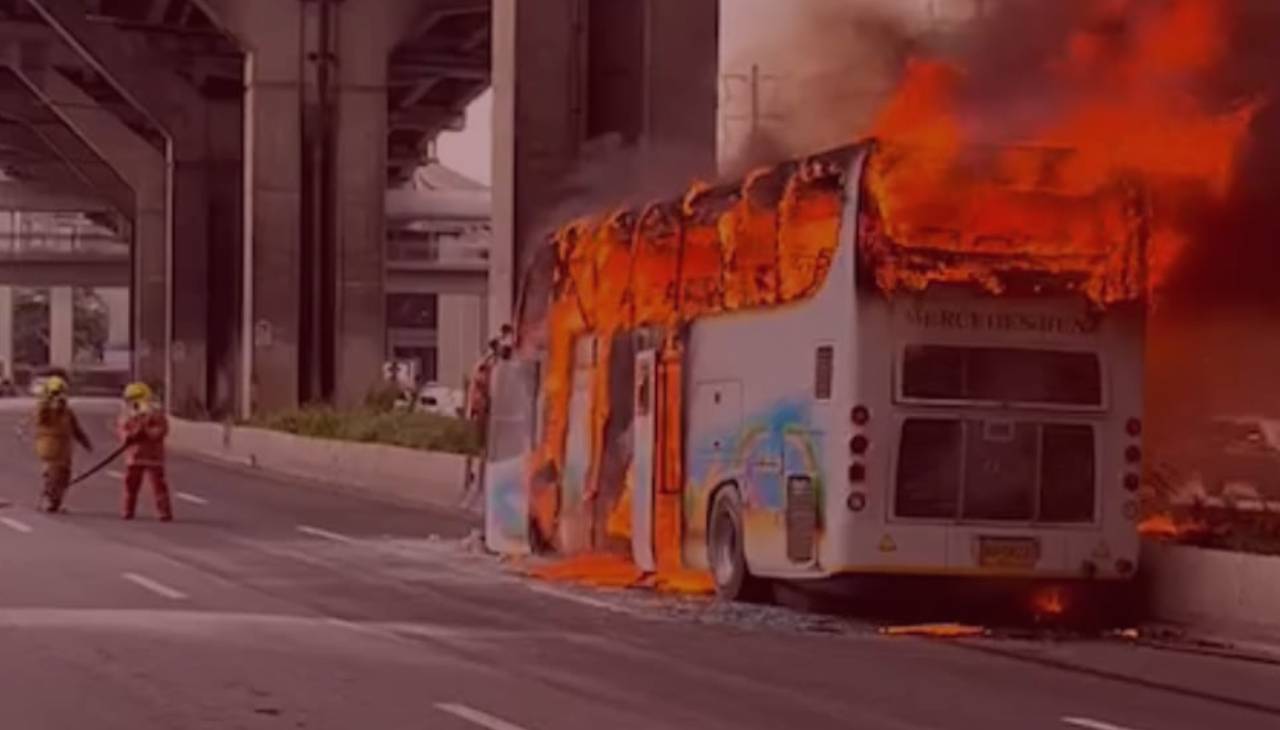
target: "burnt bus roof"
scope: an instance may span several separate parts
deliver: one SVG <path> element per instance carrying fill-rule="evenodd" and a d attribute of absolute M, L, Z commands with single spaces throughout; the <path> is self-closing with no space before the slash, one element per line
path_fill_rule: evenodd
<path fill-rule="evenodd" d="M 936 156 L 928 149 L 878 143 L 863 175 L 862 205 L 858 246 L 860 284 L 873 284 L 885 292 L 922 290 L 936 284 L 964 285 L 990 293 L 1019 293 L 1033 295 L 1082 295 L 1099 307 L 1145 300 L 1148 284 L 1147 251 L 1150 215 L 1144 189 L 1136 180 L 1073 180 L 1070 171 L 1074 150 L 1025 146 L 978 146 Z"/>
<path fill-rule="evenodd" d="M 1139 187 L 1121 183 L 1098 196 L 1125 205 L 1133 222 L 1127 237 L 1109 249 L 1018 252 L 1018 236 L 1012 236 L 1005 246 L 933 246 L 931 241 L 894 239 L 882 218 L 883 201 L 868 180 L 873 174 L 886 172 L 875 163 L 927 158 L 929 152 L 871 139 L 759 169 L 742 178 L 714 185 L 695 185 L 682 195 L 641 206 L 624 207 L 568 223 L 547 236 L 531 257 L 519 287 L 516 317 L 522 331 L 542 319 L 555 292 L 557 274 L 566 264 L 566 252 L 592 239 L 592 232 L 611 225 L 639 234 L 620 241 L 630 248 L 638 239 L 657 247 L 677 241 L 683 256 L 687 231 L 715 229 L 720 218 L 744 200 L 762 209 L 779 209 L 792 182 L 800 177 L 816 185 L 843 192 L 854 163 L 863 157 L 857 260 L 861 285 L 874 285 L 887 295 L 900 290 L 922 290 L 933 284 L 970 286 L 984 291 L 1036 294 L 1078 294 L 1102 305 L 1145 298 L 1146 208 Z M 981 176 L 985 163 L 1010 150 L 1035 174 L 1029 179 L 1001 180 L 993 174 L 994 183 L 1006 187 L 1010 201 L 1072 200 L 1071 195 L 1056 187 L 1055 172 L 1071 155 L 1070 149 L 994 146 L 969 148 L 962 159 L 964 173 Z M 1073 214 L 1065 206 L 1063 215 Z"/>

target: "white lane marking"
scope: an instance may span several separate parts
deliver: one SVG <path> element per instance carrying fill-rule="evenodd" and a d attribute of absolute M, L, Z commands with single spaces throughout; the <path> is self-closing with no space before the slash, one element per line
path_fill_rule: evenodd
<path fill-rule="evenodd" d="M 139 574 L 133 573 L 123 573 L 122 578 L 156 594 L 171 600 L 184 600 L 188 597 L 185 593 L 170 587 Z"/>
<path fill-rule="evenodd" d="M 33 528 L 30 526 L 18 520 L 10 518 L 0 518 L 0 523 L 19 533 L 27 534 L 33 532 Z"/>
<path fill-rule="evenodd" d="M 182 492 L 177 492 L 175 496 L 179 500 L 198 505 L 208 505 L 208 500 L 193 494 Z"/>
<path fill-rule="evenodd" d="M 121 471 L 117 470 L 106 470 L 105 475 L 109 477 L 117 480 L 121 480 L 125 478 L 125 473 Z"/>
<path fill-rule="evenodd" d="M 301 533 L 337 542 L 348 543 L 348 544 L 357 542 L 353 538 L 334 532 L 306 525 L 298 525 L 296 529 Z"/>
<path fill-rule="evenodd" d="M 1082 717 L 1063 717 L 1061 719 L 1064 724 L 1070 725 L 1088 730 L 1132 730 L 1131 728 Z"/>
<path fill-rule="evenodd" d="M 623 614 L 633 615 L 635 612 L 629 608 L 602 600 L 529 581 L 525 586 L 532 592 L 595 608 Z"/>
<path fill-rule="evenodd" d="M 525 728 L 502 719 L 464 705 L 453 703 L 436 703 L 436 708 L 444 712 L 472 723 L 488 730 L 525 730 Z"/>

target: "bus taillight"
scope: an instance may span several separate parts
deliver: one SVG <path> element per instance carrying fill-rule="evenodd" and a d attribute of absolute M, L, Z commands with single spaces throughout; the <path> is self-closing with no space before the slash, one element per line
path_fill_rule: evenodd
<path fill-rule="evenodd" d="M 1141 486 L 1141 479 L 1138 474 L 1130 472 L 1125 475 L 1123 483 L 1125 489 L 1130 492 L 1137 492 Z"/>
<path fill-rule="evenodd" d="M 854 407 L 851 414 L 851 419 L 855 426 L 864 426 L 869 422 L 870 416 L 870 410 L 865 406 L 859 405 Z"/>
<path fill-rule="evenodd" d="M 867 505 L 867 497 L 864 493 L 858 492 L 852 492 L 847 500 L 847 506 L 850 511 L 857 512 L 863 511 Z"/>
<path fill-rule="evenodd" d="M 850 483 L 860 483 L 866 480 L 866 467 L 861 463 L 856 462 L 851 464 L 848 471 L 848 475 Z"/>
<path fill-rule="evenodd" d="M 1130 418 L 1126 425 L 1126 431 L 1129 436 L 1136 438 L 1142 435 L 1142 421 L 1137 418 Z"/>
<path fill-rule="evenodd" d="M 850 442 L 850 450 L 853 455 L 860 456 L 866 453 L 869 447 L 869 440 L 863 435 L 860 434 L 853 437 Z"/>
<path fill-rule="evenodd" d="M 1141 448 L 1135 445 L 1130 445 L 1125 452 L 1125 460 L 1131 464 L 1136 464 L 1141 462 L 1142 458 L 1142 453 Z"/>

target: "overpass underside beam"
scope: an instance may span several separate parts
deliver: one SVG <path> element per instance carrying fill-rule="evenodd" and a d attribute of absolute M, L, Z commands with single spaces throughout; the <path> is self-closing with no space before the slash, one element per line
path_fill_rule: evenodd
<path fill-rule="evenodd" d="M 163 382 L 169 406 L 183 415 L 208 414 L 218 378 L 211 375 L 210 363 L 225 363 L 223 354 L 209 352 L 209 329 L 218 299 L 211 294 L 235 282 L 216 282 L 210 287 L 210 188 L 217 183 L 211 175 L 209 106 L 202 94 L 174 70 L 167 59 L 136 38 L 130 38 L 117 29 L 90 20 L 82 0 L 26 0 L 30 5 L 73 49 L 106 78 L 124 98 L 165 133 L 163 186 L 166 216 L 163 223 L 164 246 L 158 269 L 152 266 L 155 259 L 139 250 L 142 264 L 140 289 L 164 288 L 164 307 L 153 308 L 140 302 L 139 321 L 160 315 L 165 321 L 158 341 L 150 324 L 137 330 L 144 337 L 139 347 L 140 375 L 153 382 Z M 157 375 L 154 359 L 161 359 L 162 374 Z"/>
<path fill-rule="evenodd" d="M 136 377 L 155 383 L 164 383 L 168 325 L 167 312 L 167 169 L 163 154 L 107 110 L 103 108 L 60 72 L 50 69 L 32 69 L 24 67 L 16 69 L 34 94 L 78 137 L 124 179 L 135 195 L 133 220 L 134 246 L 132 283 L 133 297 L 134 366 Z"/>
<path fill-rule="evenodd" d="M 489 315 L 491 332 L 510 321 L 521 271 L 544 234 L 562 218 L 615 203 L 627 195 L 641 192 L 626 174 L 667 181 L 672 187 L 715 174 L 717 136 L 719 0 L 538 0 L 493 0 L 494 171 L 494 227 Z M 568 187 L 591 142 L 609 140 L 607 168 L 629 171 L 598 182 L 587 198 Z"/>

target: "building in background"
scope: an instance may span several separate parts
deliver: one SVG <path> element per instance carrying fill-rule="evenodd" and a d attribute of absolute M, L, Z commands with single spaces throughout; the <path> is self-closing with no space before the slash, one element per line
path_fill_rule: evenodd
<path fill-rule="evenodd" d="M 387 309 L 389 359 L 416 362 L 421 381 L 462 389 L 467 374 L 486 343 L 489 258 L 491 241 L 491 194 L 489 188 L 434 161 L 419 169 L 409 185 L 388 192 Z"/>
<path fill-rule="evenodd" d="M 127 377 L 130 365 L 129 352 L 131 336 L 130 299 L 127 284 L 129 261 L 129 241 L 96 217 L 76 212 L 43 212 L 0 210 L 0 260 L 15 273 L 0 285 L 0 378 L 22 382 L 34 371 L 52 366 L 82 374 L 86 383 L 104 382 L 106 388 Z"/>

